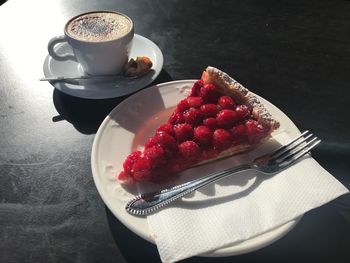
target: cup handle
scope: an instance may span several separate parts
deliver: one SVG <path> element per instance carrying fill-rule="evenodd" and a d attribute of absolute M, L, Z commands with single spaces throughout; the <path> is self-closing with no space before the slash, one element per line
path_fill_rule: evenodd
<path fill-rule="evenodd" d="M 49 41 L 48 46 L 48 52 L 51 57 L 59 61 L 70 60 L 76 60 L 75 56 L 73 54 L 73 50 L 72 53 L 58 54 L 55 51 L 55 46 L 60 43 L 66 42 L 68 43 L 66 38 L 63 34 L 62 36 L 58 36 L 54 37 Z"/>

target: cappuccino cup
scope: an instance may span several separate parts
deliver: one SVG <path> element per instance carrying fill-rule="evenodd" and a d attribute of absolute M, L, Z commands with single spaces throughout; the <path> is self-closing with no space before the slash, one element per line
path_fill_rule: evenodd
<path fill-rule="evenodd" d="M 121 13 L 112 11 L 94 11 L 92 12 L 84 13 L 74 17 L 65 24 L 64 31 L 64 35 L 55 37 L 50 40 L 48 44 L 48 51 L 50 56 L 58 61 L 71 60 L 76 60 L 81 66 L 85 73 L 92 75 L 103 75 L 118 74 L 122 72 L 124 67 L 128 60 L 134 32 L 133 22 L 129 17 Z M 66 42 L 72 47 L 72 53 L 64 54 L 58 54 L 55 49 L 56 45 Z"/>

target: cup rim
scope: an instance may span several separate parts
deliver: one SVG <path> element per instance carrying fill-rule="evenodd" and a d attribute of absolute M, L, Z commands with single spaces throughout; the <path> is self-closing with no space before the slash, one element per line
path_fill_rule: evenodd
<path fill-rule="evenodd" d="M 128 16 L 123 13 L 117 11 L 109 10 L 93 10 L 95 11 L 90 11 L 78 14 L 71 18 L 65 23 L 64 30 L 65 35 L 70 38 L 76 41 L 78 41 L 84 43 L 106 43 L 111 42 L 122 39 L 123 38 L 129 35 L 129 34 L 133 32 L 134 28 L 134 24 L 132 19 Z M 98 41 L 93 41 L 83 40 L 76 38 L 68 33 L 67 30 L 68 24 L 75 19 L 81 16 L 87 15 L 93 13 L 111 13 L 118 14 L 125 17 L 130 21 L 131 25 L 131 27 L 129 31 L 122 35 L 116 38 L 108 40 Z"/>

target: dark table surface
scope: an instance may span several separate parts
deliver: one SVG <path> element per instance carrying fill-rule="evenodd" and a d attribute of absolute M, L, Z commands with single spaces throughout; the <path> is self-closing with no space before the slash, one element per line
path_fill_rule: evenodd
<path fill-rule="evenodd" d="M 72 97 L 56 90 L 48 83 L 38 82 L 42 74 L 43 61 L 47 55 L 47 42 L 53 36 L 62 34 L 63 23 L 69 18 L 81 12 L 99 9 L 117 10 L 126 13 L 135 21 L 135 32 L 154 41 L 164 53 L 164 68 L 154 83 L 183 79 L 196 79 L 207 65 L 215 66 L 227 72 L 253 91 L 267 99 L 287 114 L 300 130 L 311 129 L 324 141 L 314 152 L 314 158 L 348 188 L 350 188 L 350 122 L 348 118 L 350 101 L 350 1 L 341 0 L 329 1 L 253 1 L 212 1 L 176 0 L 170 1 L 50 0 L 11 0 L 0 6 L 0 262 L 160 262 L 156 247 L 134 234 L 119 222 L 105 206 L 95 187 L 90 166 L 90 155 L 94 136 L 102 120 L 125 97 L 102 100 L 89 100 Z M 223 258 L 191 258 L 183 262 L 305 262 L 344 262 L 350 258 L 350 195 L 344 195 L 325 205 L 307 213 L 292 231 L 276 242 L 262 249 L 245 255 Z"/>

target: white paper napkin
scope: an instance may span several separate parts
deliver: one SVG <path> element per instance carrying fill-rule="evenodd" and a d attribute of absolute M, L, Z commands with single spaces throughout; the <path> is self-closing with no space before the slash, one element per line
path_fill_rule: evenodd
<path fill-rule="evenodd" d="M 215 250 L 242 241 L 246 240 L 282 225 L 302 215 L 306 212 L 322 205 L 349 191 L 311 157 L 308 157 L 297 164 L 274 176 L 268 176 L 252 171 L 242 172 L 199 190 L 189 197 L 177 201 L 170 206 L 152 215 L 147 218 L 151 232 L 154 236 L 162 262 L 175 262 L 186 258 Z M 186 176 L 202 173 L 209 174 L 211 167 L 214 171 L 216 168 L 211 165 L 207 167 L 196 168 L 184 174 L 184 180 L 187 180 Z M 290 140 L 286 134 L 280 134 L 273 138 L 283 145 Z M 233 161 L 240 162 L 237 157 L 227 161 L 226 166 L 232 166 Z M 255 152 L 253 158 L 261 152 Z M 268 149 L 260 149 L 260 151 L 265 151 Z M 225 162 L 219 165 L 225 166 Z"/>

